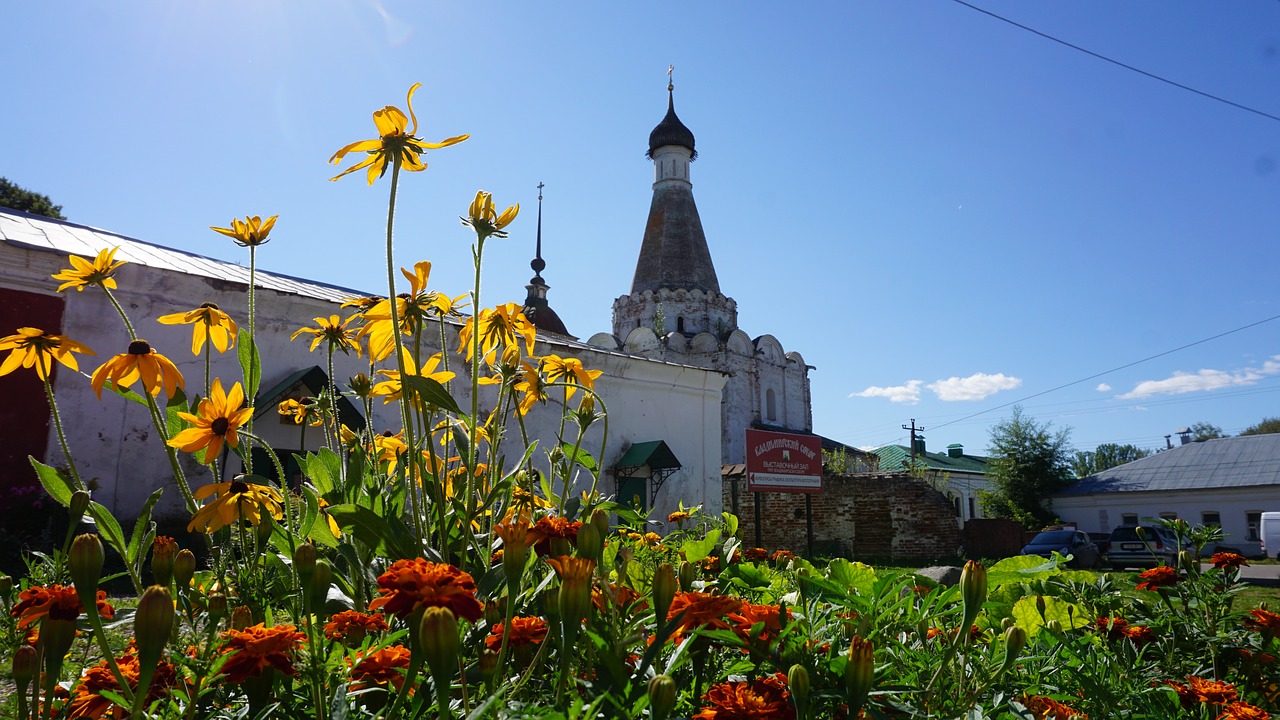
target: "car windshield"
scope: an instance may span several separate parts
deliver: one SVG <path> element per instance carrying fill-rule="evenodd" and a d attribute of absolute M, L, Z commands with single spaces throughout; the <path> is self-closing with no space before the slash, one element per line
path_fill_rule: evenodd
<path fill-rule="evenodd" d="M 1054 544 L 1062 545 L 1070 543 L 1075 534 L 1075 531 L 1069 530 L 1062 530 L 1058 531 L 1053 531 L 1041 532 L 1032 539 L 1031 544 L 1037 545 Z"/>

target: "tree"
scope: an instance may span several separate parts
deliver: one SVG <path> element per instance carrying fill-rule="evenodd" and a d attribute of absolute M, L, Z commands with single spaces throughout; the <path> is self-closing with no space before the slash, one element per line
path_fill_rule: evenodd
<path fill-rule="evenodd" d="M 67 220 L 61 212 L 62 206 L 54 204 L 48 196 L 25 189 L 0 176 L 0 206 L 60 220 Z"/>
<path fill-rule="evenodd" d="M 1128 444 L 1103 443 L 1097 446 L 1093 452 L 1076 451 L 1072 460 L 1072 468 L 1077 479 L 1096 474 L 1110 468 L 1125 464 L 1151 455 L 1151 451 Z"/>
<path fill-rule="evenodd" d="M 1240 433 L 1240 436 L 1280 433 L 1280 417 L 1267 417 L 1258 423 L 1247 428 Z"/>
<path fill-rule="evenodd" d="M 1190 432 L 1193 441 L 1200 441 L 1226 437 L 1221 427 L 1212 424 L 1204 421 L 1200 421 L 1190 426 Z"/>
<path fill-rule="evenodd" d="M 1064 488 L 1070 478 L 1071 466 L 1069 451 L 1070 427 L 1054 431 L 1050 422 L 1040 423 L 1023 413 L 1021 406 L 1014 406 L 1011 416 L 990 429 L 989 461 L 990 475 L 995 487 L 994 491 L 981 493 L 981 501 L 985 512 L 991 516 L 1013 518 L 1029 528 L 1038 528 L 1053 520 L 1053 515 L 1042 503 L 1047 496 Z"/>

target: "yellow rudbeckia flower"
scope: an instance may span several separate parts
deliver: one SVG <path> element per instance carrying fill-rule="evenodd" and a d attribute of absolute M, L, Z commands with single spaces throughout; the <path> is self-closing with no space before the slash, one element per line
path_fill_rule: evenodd
<path fill-rule="evenodd" d="M 405 372 L 410 376 L 416 375 L 429 378 L 441 384 L 447 383 L 455 377 L 455 373 L 447 370 L 435 371 L 443 358 L 442 353 L 437 353 L 428 358 L 419 372 L 410 354 L 407 350 L 403 353 Z M 385 376 L 388 380 L 374 384 L 370 395 L 383 397 L 385 404 L 401 400 L 403 391 L 401 373 L 397 370 L 378 370 L 376 374 Z M 413 405 L 418 406 L 417 397 L 415 396 Z"/>
<path fill-rule="evenodd" d="M 492 362 L 495 356 L 494 352 L 500 345 L 503 350 L 514 349 L 518 350 L 519 338 L 525 341 L 527 357 L 532 355 L 536 339 L 536 328 L 523 313 L 521 305 L 514 303 L 508 303 L 480 310 L 478 323 L 481 353 L 486 360 Z M 472 355 L 472 333 L 475 332 L 476 319 L 473 315 L 459 332 L 460 352 L 464 353 L 469 361 Z"/>
<path fill-rule="evenodd" d="M 131 342 L 126 353 L 116 355 L 94 371 L 90 384 L 100 399 L 103 386 L 108 379 L 117 387 L 128 387 L 140 379 L 146 391 L 156 397 L 163 386 L 167 396 L 172 397 L 176 388 L 184 387 L 184 382 L 181 374 L 173 363 L 167 357 L 154 351 L 147 341 L 139 339 Z"/>
<path fill-rule="evenodd" d="M 328 319 L 321 317 L 312 318 L 317 327 L 304 327 L 299 329 L 292 334 L 290 340 L 295 340 L 300 336 L 307 334 L 314 336 L 309 351 L 314 351 L 322 341 L 327 340 L 330 344 L 347 354 L 353 349 L 358 357 L 363 355 L 355 333 L 348 331 L 346 327 L 352 318 L 341 320 L 338 315 L 330 315 Z"/>
<path fill-rule="evenodd" d="M 201 399 L 195 415 L 179 411 L 178 416 L 193 425 L 174 436 L 167 444 L 184 452 L 193 453 L 206 448 L 205 463 L 209 464 L 216 460 L 224 442 L 232 449 L 238 445 L 237 429 L 249 419 L 253 411 L 251 407 L 242 408 L 245 398 L 240 382 L 235 383 L 229 393 L 224 392 L 220 379 L 214 378 L 209 397 Z"/>
<path fill-rule="evenodd" d="M 106 289 L 116 289 L 117 285 L 113 277 L 114 271 L 126 263 L 122 261 L 114 261 L 114 256 L 119 247 L 101 250 L 92 262 L 74 255 L 68 257 L 72 267 L 52 276 L 53 279 L 66 281 L 57 288 L 58 293 L 74 286 L 79 292 L 89 285 L 98 285 Z"/>
<path fill-rule="evenodd" d="M 206 303 L 191 311 L 168 314 L 157 318 L 157 322 L 168 325 L 191 324 L 193 328 L 192 351 L 194 355 L 199 355 L 207 340 L 220 354 L 234 346 L 238 335 L 238 325 L 214 303 Z"/>
<path fill-rule="evenodd" d="M 72 353 L 95 355 L 88 347 L 64 337 L 46 333 L 38 328 L 24 327 L 18 329 L 18 333 L 0 339 L 0 351 L 11 350 L 10 354 L 0 366 L 0 376 L 7 375 L 20 367 L 27 368 L 34 367 L 41 381 L 48 379 L 52 371 L 52 364 L 55 360 L 78 372 L 78 364 Z"/>
<path fill-rule="evenodd" d="M 580 385 L 589 389 L 594 389 L 594 381 L 604 373 L 600 370 L 587 370 L 578 358 L 563 358 L 556 355 L 548 355 L 541 359 L 542 370 L 546 373 L 548 383 L 564 382 L 574 385 Z M 571 398 L 575 391 L 574 387 L 566 387 L 566 399 Z"/>
<path fill-rule="evenodd" d="M 268 242 L 268 236 L 278 218 L 277 214 L 264 220 L 259 216 L 248 216 L 242 221 L 237 218 L 233 218 L 231 228 L 209 227 L 214 231 L 232 238 L 239 245 L 243 247 L 255 247 Z"/>
<path fill-rule="evenodd" d="M 188 526 L 188 532 L 198 531 L 210 534 L 239 520 L 243 520 L 254 526 L 261 524 L 261 514 L 264 510 L 277 520 L 284 518 L 281 506 L 282 498 L 278 491 L 271 487 L 235 480 L 231 482 L 210 484 L 197 489 L 194 494 L 195 499 L 201 500 L 216 494 L 215 499 L 197 512 Z"/>
<path fill-rule="evenodd" d="M 363 168 L 368 168 L 367 177 L 369 185 L 384 174 L 389 163 L 394 164 L 397 157 L 405 170 L 415 172 L 424 170 L 428 166 L 421 159 L 420 155 L 429 149 L 438 149 L 460 143 L 469 138 L 469 134 L 448 138 L 438 143 L 426 142 L 416 136 L 418 122 L 412 106 L 412 97 L 422 83 L 416 83 L 409 89 L 406 101 L 414 126 L 406 132 L 409 118 L 397 107 L 387 106 L 372 114 L 379 135 L 377 139 L 359 141 L 345 146 L 336 152 L 330 159 L 330 164 L 338 164 L 350 152 L 366 152 L 369 156 L 330 179 L 335 181 L 348 174 Z"/>
<path fill-rule="evenodd" d="M 507 237 L 507 233 L 502 230 L 517 216 L 519 209 L 519 203 L 508 207 L 500 216 L 496 212 L 491 194 L 480 190 L 476 195 L 470 206 L 467 218 L 461 218 L 463 223 L 473 228 L 481 240 L 491 236 L 502 238 Z"/>

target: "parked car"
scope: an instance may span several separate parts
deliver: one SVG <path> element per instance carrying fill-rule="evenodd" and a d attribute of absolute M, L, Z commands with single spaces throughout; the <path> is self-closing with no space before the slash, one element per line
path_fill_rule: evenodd
<path fill-rule="evenodd" d="M 1280 512 L 1262 512 L 1260 518 L 1260 535 L 1261 545 L 1260 549 L 1264 557 L 1273 558 L 1280 558 Z"/>
<path fill-rule="evenodd" d="M 1111 543 L 1107 559 L 1111 567 L 1118 570 L 1133 567 L 1148 568 L 1163 564 L 1172 566 L 1176 564 L 1179 551 L 1185 548 L 1179 546 L 1172 532 L 1160 526 L 1142 525 L 1145 535 L 1145 544 L 1136 531 L 1139 526 L 1123 526 L 1113 529 L 1110 540 Z"/>
<path fill-rule="evenodd" d="M 1073 529 L 1060 529 L 1040 532 L 1021 551 L 1021 555 L 1033 555 L 1050 558 L 1055 551 L 1064 556 L 1069 555 L 1074 556 L 1068 565 L 1078 568 L 1092 568 L 1102 566 L 1102 556 L 1097 547 L 1086 533 Z"/>

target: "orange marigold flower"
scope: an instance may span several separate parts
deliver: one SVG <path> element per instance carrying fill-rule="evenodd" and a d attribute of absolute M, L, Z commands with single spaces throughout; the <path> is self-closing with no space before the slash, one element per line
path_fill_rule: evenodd
<path fill-rule="evenodd" d="M 701 629 L 729 629 L 730 625 L 724 618 L 730 613 L 737 613 L 742 609 L 743 601 L 733 597 L 695 591 L 677 593 L 673 600 L 666 619 L 670 621 L 680 617 L 680 622 L 672 637 L 677 643 L 686 633 Z"/>
<path fill-rule="evenodd" d="M 690 518 L 690 512 L 679 510 L 669 514 L 667 521 L 670 523 L 676 523 L 681 525 Z"/>
<path fill-rule="evenodd" d="M 1142 647 L 1147 644 L 1153 642 L 1157 639 L 1153 630 L 1148 626 L 1131 625 L 1125 629 L 1124 636 L 1130 640 L 1138 647 Z"/>
<path fill-rule="evenodd" d="M 1270 714 L 1262 709 L 1244 702 L 1238 701 L 1230 704 L 1223 708 L 1223 712 L 1217 716 L 1216 720 L 1269 720 Z"/>
<path fill-rule="evenodd" d="M 452 565 L 430 562 L 422 558 L 398 560 L 378 578 L 380 596 L 369 604 L 369 610 L 381 610 L 403 619 L 420 609 L 428 607 L 448 607 L 456 616 L 474 622 L 483 615 L 483 606 L 475 597 L 477 588 L 472 576 Z"/>
<path fill-rule="evenodd" d="M 725 681 L 712 686 L 703 698 L 709 704 L 691 718 L 693 720 L 793 720 L 796 716 L 794 707 L 790 701 L 784 675 L 779 674 L 748 682 Z"/>
<path fill-rule="evenodd" d="M 403 685 L 410 660 L 410 650 L 402 646 L 388 646 L 366 654 L 357 653 L 354 660 L 348 657 L 347 662 L 350 668 L 351 690 L 355 691 L 375 686 L 386 688 L 389 684 L 399 691 Z"/>
<path fill-rule="evenodd" d="M 390 630 L 383 616 L 376 614 L 368 614 L 352 610 L 337 613 L 331 616 L 330 621 L 324 625 L 323 631 L 326 638 L 336 641 L 345 641 L 353 645 L 357 645 L 362 642 L 366 634 L 373 632 L 382 632 Z"/>
<path fill-rule="evenodd" d="M 769 553 L 765 548 L 755 547 L 744 551 L 743 556 L 746 561 L 753 562 L 763 561 L 769 559 Z"/>
<path fill-rule="evenodd" d="M 529 617 L 517 616 L 512 618 L 510 634 L 508 641 L 510 647 L 517 647 L 540 644 L 545 638 L 548 632 L 548 625 L 541 617 Z M 485 639 L 485 647 L 496 652 L 500 650 L 505 627 L 503 623 L 498 623 L 490 628 L 490 633 Z"/>
<path fill-rule="evenodd" d="M 1200 701 L 1194 692 L 1188 686 L 1176 681 L 1171 680 L 1167 680 L 1162 683 L 1172 688 L 1177 693 L 1181 707 L 1185 710 L 1189 710 L 1198 705 Z"/>
<path fill-rule="evenodd" d="M 299 643 L 305 639 L 305 635 L 296 631 L 296 627 L 292 625 L 268 627 L 260 623 L 242 630 L 227 630 L 221 635 L 227 641 L 222 650 L 223 654 L 229 656 L 222 669 L 228 683 L 240 683 L 250 677 L 256 677 L 269 668 L 273 668 L 286 675 L 292 676 L 297 672 L 292 662 Z"/>
<path fill-rule="evenodd" d="M 1264 633 L 1273 636 L 1280 635 L 1280 614 L 1259 608 L 1250 611 L 1250 617 L 1244 618 L 1244 624 L 1246 628 Z"/>
<path fill-rule="evenodd" d="M 101 694 L 104 690 L 119 694 L 121 689 L 106 660 L 102 660 L 97 666 L 87 669 L 77 685 L 73 689 L 68 706 L 68 718 L 128 718 L 129 708 L 120 706 Z M 172 663 L 162 660 L 156 667 L 149 686 L 146 701 L 148 705 L 162 697 L 168 696 L 171 688 L 180 681 Z M 140 666 L 134 650 L 130 648 L 126 655 L 117 659 L 117 665 L 131 691 L 135 691 L 140 678 Z"/>
<path fill-rule="evenodd" d="M 19 617 L 18 628 L 25 629 L 45 617 L 61 620 L 76 620 L 84 608 L 74 587 L 55 584 L 48 586 L 34 586 L 22 591 L 19 596 L 19 602 L 11 609 L 11 615 Z M 97 595 L 97 609 L 100 616 L 111 620 L 114 616 L 114 608 L 107 602 L 105 590 L 98 590 Z"/>
<path fill-rule="evenodd" d="M 1082 712 L 1060 702 L 1044 696 L 1024 695 L 1021 699 L 1021 703 L 1039 720 L 1067 720 L 1074 716 L 1083 720 L 1088 720 L 1088 716 Z"/>
<path fill-rule="evenodd" d="M 1143 581 L 1137 584 L 1137 589 L 1142 590 L 1154 591 L 1158 588 L 1176 585 L 1180 580 L 1176 568 L 1161 565 L 1139 573 L 1139 579 Z"/>
<path fill-rule="evenodd" d="M 733 631 L 746 642 L 757 640 L 770 644 L 775 641 L 782 630 L 784 625 L 781 615 L 783 607 L 772 605 L 759 605 L 744 601 L 739 609 L 727 614 L 727 619 L 734 623 Z M 763 623 L 759 633 L 753 636 L 752 629 L 758 623 Z M 788 622 L 792 616 L 791 611 L 787 608 L 785 612 Z"/>
<path fill-rule="evenodd" d="M 1238 553 L 1230 552 L 1217 552 L 1212 555 L 1210 562 L 1218 569 L 1235 569 L 1240 567 L 1249 565 L 1246 558 Z"/>
<path fill-rule="evenodd" d="M 721 560 L 719 556 L 713 556 L 705 557 L 701 563 L 702 570 L 709 575 L 718 575 L 721 569 Z"/>
<path fill-rule="evenodd" d="M 621 609 L 629 607 L 639 599 L 640 603 L 635 609 L 640 610 L 646 609 L 648 604 L 637 591 L 628 586 L 617 584 L 609 584 L 602 586 L 592 586 L 592 602 L 598 611 L 605 612 L 610 604 Z"/>
<path fill-rule="evenodd" d="M 1099 616 L 1095 623 L 1099 632 L 1106 632 L 1108 640 L 1117 640 L 1125 636 L 1125 633 L 1128 626 L 1128 621 L 1120 617 L 1115 617 Z"/>
<path fill-rule="evenodd" d="M 795 560 L 797 557 L 794 552 L 783 549 L 775 550 L 770 557 L 770 560 L 774 562 Z"/>
<path fill-rule="evenodd" d="M 567 540 L 571 543 L 576 543 L 577 534 L 582 525 L 581 521 L 570 521 L 560 516 L 543 516 L 528 531 L 526 537 L 526 545 L 534 548 L 538 556 L 545 557 L 552 554 L 551 544 L 552 538 L 562 538 Z"/>
<path fill-rule="evenodd" d="M 1207 679 L 1196 676 L 1188 676 L 1187 681 L 1188 688 L 1201 703 L 1225 704 L 1237 700 L 1237 692 L 1233 684 Z"/>

